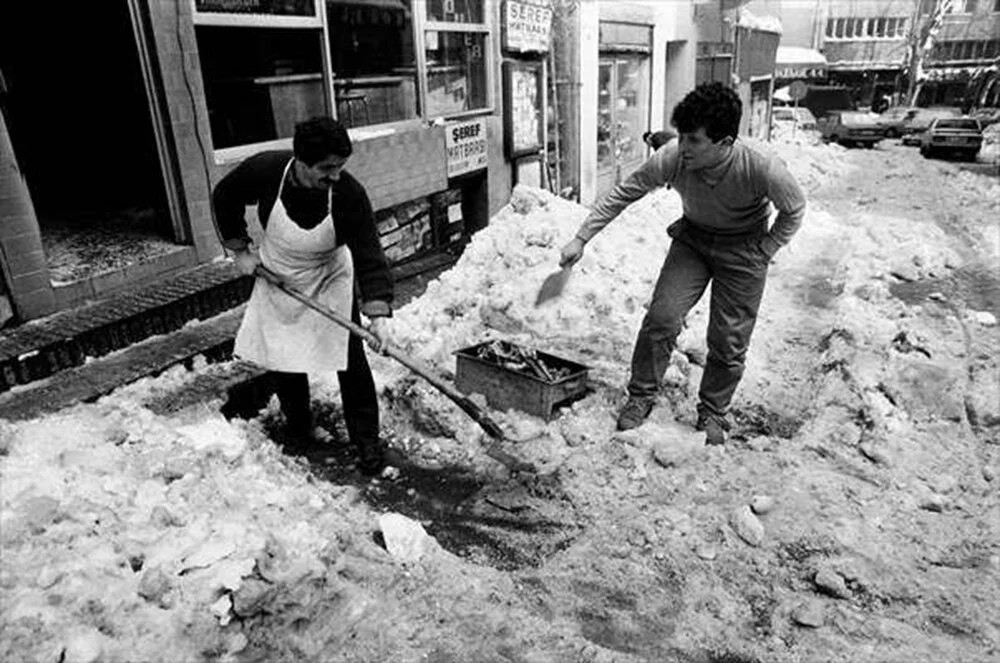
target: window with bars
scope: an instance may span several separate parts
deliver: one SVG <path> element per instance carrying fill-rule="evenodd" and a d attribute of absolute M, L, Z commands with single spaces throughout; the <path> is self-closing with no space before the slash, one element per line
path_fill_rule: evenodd
<path fill-rule="evenodd" d="M 900 39 L 906 37 L 907 21 L 906 17 L 879 17 L 877 18 L 833 18 L 827 19 L 825 31 L 826 38 L 830 40 L 894 39 Z"/>

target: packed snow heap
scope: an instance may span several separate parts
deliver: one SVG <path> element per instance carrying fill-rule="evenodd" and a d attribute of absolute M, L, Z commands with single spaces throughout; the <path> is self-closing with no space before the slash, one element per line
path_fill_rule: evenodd
<path fill-rule="evenodd" d="M 493 521 L 535 512 L 572 522 L 574 537 L 538 566 L 508 573 L 447 552 L 415 522 L 366 504 L 363 487 L 331 485 L 270 441 L 260 420 L 226 422 L 211 401 L 161 415 L 146 407 L 152 397 L 181 389 L 205 367 L 146 379 L 97 402 L 24 423 L 0 422 L 1 658 L 57 662 L 303 660 L 330 661 L 711 661 L 987 660 L 1000 655 L 1000 521 L 995 480 L 998 398 L 995 313 L 952 304 L 909 305 L 892 294 L 895 286 L 949 278 L 976 260 L 996 260 L 997 184 L 963 175 L 952 184 L 991 224 L 967 232 L 979 255 L 955 244 L 934 220 L 876 212 L 875 201 L 857 201 L 850 214 L 831 203 L 811 202 L 802 230 L 776 258 L 735 409 L 740 426 L 730 446 L 709 449 L 689 430 L 705 347 L 706 302 L 693 310 L 667 373 L 667 393 L 645 427 L 617 435 L 613 426 L 635 334 L 669 243 L 665 227 L 682 213 L 677 195 L 664 189 L 635 204 L 591 243 L 559 300 L 535 307 L 536 291 L 587 212 L 582 206 L 521 186 L 454 265 L 391 320 L 398 345 L 443 375 L 453 375 L 455 350 L 499 338 L 590 365 L 593 392 L 550 422 L 515 412 L 495 413 L 512 441 L 509 448 L 557 479 L 560 491 L 525 490 L 486 457 L 484 434 L 444 397 L 386 358 L 371 358 L 386 415 L 408 460 L 426 467 L 462 467 L 525 502 L 498 506 Z M 777 148 L 810 195 L 853 174 L 848 152 L 837 146 L 796 145 Z M 318 376 L 316 399 L 335 400 L 336 380 Z"/>

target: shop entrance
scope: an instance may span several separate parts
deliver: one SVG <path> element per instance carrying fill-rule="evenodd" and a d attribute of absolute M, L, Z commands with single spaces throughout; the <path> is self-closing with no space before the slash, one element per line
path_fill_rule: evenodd
<path fill-rule="evenodd" d="M 17 2 L 6 6 L 0 26 L 0 71 L 3 77 L 3 108 L 18 164 L 26 180 L 38 221 L 53 284 L 71 283 L 147 261 L 177 250 L 178 232 L 172 220 L 147 88 L 129 1 L 71 3 Z"/>
<path fill-rule="evenodd" d="M 646 159 L 647 151 L 641 135 L 648 130 L 650 98 L 650 58 L 646 55 L 624 53 L 603 57 L 599 61 L 598 114 L 598 159 L 597 196 L 605 194 L 616 184 L 632 173 Z"/>

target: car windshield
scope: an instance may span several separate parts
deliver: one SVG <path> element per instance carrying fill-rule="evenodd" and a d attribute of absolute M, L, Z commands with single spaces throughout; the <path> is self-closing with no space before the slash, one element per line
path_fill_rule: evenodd
<path fill-rule="evenodd" d="M 872 114 L 862 112 L 845 112 L 841 114 L 841 120 L 843 124 L 848 125 L 871 124 L 876 120 Z"/>
<path fill-rule="evenodd" d="M 941 129 L 954 129 L 978 131 L 980 129 L 977 121 L 973 119 L 942 119 L 937 122 L 936 128 Z"/>

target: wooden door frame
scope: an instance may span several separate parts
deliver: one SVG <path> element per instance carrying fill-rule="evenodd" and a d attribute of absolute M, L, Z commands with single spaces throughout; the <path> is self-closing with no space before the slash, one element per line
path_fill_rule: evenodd
<path fill-rule="evenodd" d="M 144 0 L 127 0 L 139 63 L 143 81 L 164 189 L 175 242 L 182 244 L 192 244 L 191 225 L 183 195 L 180 164 L 172 138 L 165 93 L 158 65 L 156 61 L 157 53 L 153 38 L 151 21 Z"/>

